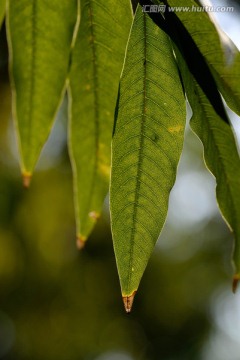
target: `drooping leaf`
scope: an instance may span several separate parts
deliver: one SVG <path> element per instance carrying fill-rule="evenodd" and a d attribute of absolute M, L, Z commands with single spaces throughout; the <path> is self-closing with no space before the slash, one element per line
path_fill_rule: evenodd
<path fill-rule="evenodd" d="M 229 107 L 239 115 L 240 115 L 240 55 L 238 50 L 225 33 L 223 42 L 221 42 L 219 34 L 220 30 L 218 30 L 210 18 L 208 13 L 204 11 L 196 11 L 175 11 L 168 14 L 172 17 L 178 17 L 193 39 L 195 43 L 204 57 L 217 83 L 217 84 Z M 167 3 L 172 7 L 181 7 L 193 9 L 200 8 L 199 4 L 193 0 L 168 0 Z M 159 0 L 154 1 L 159 4 Z"/>
<path fill-rule="evenodd" d="M 188 98 L 193 111 L 193 115 L 191 121 L 191 126 L 202 142 L 204 147 L 204 155 L 207 166 L 211 172 L 216 178 L 217 185 L 216 190 L 217 199 L 222 215 L 232 231 L 235 239 L 234 257 L 235 271 L 236 271 L 235 280 L 240 280 L 240 190 L 240 160 L 238 150 L 236 146 L 235 139 L 230 125 L 216 113 L 201 89 L 190 73 L 183 58 L 176 47 L 175 49 Z"/>
<path fill-rule="evenodd" d="M 1 26 L 5 15 L 6 5 L 6 0 L 0 0 L 0 28 Z"/>
<path fill-rule="evenodd" d="M 134 21 L 128 45 L 123 73 L 120 82 L 118 110 L 112 148 L 112 169 L 110 193 L 110 202 L 113 240 L 122 292 L 124 299 L 126 310 L 130 311 L 131 303 L 160 232 L 164 224 L 168 207 L 169 194 L 174 184 L 178 162 L 181 154 L 184 134 L 185 120 L 185 100 L 169 38 L 160 28 L 155 25 L 148 15 L 143 13 L 141 7 L 138 7 Z"/>
<path fill-rule="evenodd" d="M 178 44 L 177 45 L 180 51 L 183 55 L 187 64 L 189 70 L 197 81 L 202 90 L 203 91 L 214 108 L 217 114 L 221 117 L 228 123 L 229 119 L 227 118 L 223 103 L 215 82 L 214 78 L 208 66 L 204 57 L 188 32 L 182 23 L 178 18 L 173 12 L 167 11 L 168 8 L 166 8 L 164 13 L 165 21 L 162 15 L 158 12 L 153 12 L 149 14 L 155 23 L 168 34 L 174 44 Z M 140 3 L 148 3 L 152 4 L 152 2 L 148 0 L 140 0 Z M 181 10 L 181 7 L 177 8 Z"/>
<path fill-rule="evenodd" d="M 39 156 L 41 150 L 50 132 L 54 118 L 64 93 L 69 64 L 69 59 L 73 35 L 77 14 L 77 0 L 53 0 L 49 1 L 35 0 L 8 0 L 8 36 L 10 52 L 10 62 L 13 93 L 13 101 L 14 115 L 18 135 L 20 154 L 21 169 L 27 185 L 28 179 L 31 175 Z"/>
<path fill-rule="evenodd" d="M 132 20 L 132 13 L 130 0 L 122 0 L 117 3 L 112 0 L 103 0 L 95 1 L 81 0 L 81 21 L 73 53 L 70 77 L 70 122 L 69 133 L 70 137 L 69 148 L 74 178 L 75 202 L 78 245 L 82 247 L 101 212 L 103 201 L 108 191 L 111 156 L 111 143 L 115 106 L 119 84 L 119 80 L 124 58 L 125 49 Z"/>

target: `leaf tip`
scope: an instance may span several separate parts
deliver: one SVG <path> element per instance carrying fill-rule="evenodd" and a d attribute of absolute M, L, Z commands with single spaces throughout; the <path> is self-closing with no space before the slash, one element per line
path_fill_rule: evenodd
<path fill-rule="evenodd" d="M 32 175 L 31 173 L 23 173 L 22 176 L 24 189 L 25 187 L 26 189 L 30 187 L 30 186 Z"/>
<path fill-rule="evenodd" d="M 236 293 L 238 285 L 240 278 L 240 274 L 235 274 L 233 278 L 232 286 L 232 290 L 234 294 Z"/>
<path fill-rule="evenodd" d="M 85 245 L 87 238 L 84 236 L 80 235 L 78 236 L 77 237 L 76 241 L 76 245 L 78 249 L 78 250 L 82 250 L 85 246 Z"/>
<path fill-rule="evenodd" d="M 123 301 L 126 313 L 128 313 L 128 315 L 131 311 L 134 299 L 136 292 L 135 290 L 132 294 L 133 295 L 127 296 L 123 296 Z"/>

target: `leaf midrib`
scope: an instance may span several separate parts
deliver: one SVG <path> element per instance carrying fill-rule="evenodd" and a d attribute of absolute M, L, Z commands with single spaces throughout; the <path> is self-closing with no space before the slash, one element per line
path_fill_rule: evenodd
<path fill-rule="evenodd" d="M 94 210 L 95 209 L 91 209 L 93 196 L 94 196 L 94 192 L 95 180 L 97 171 L 99 154 L 99 109 L 98 86 L 98 79 L 97 58 L 97 54 L 95 42 L 95 32 L 94 27 L 95 29 L 93 18 L 93 1 L 89 0 L 89 11 L 90 31 L 91 35 L 90 46 L 92 50 L 93 73 L 94 74 L 93 79 L 94 84 L 93 88 L 94 102 L 94 114 L 95 136 L 95 149 L 94 168 L 93 175 L 91 181 L 91 189 L 89 193 L 89 199 L 88 203 L 89 205 L 89 212 Z"/>
<path fill-rule="evenodd" d="M 32 4 L 32 21 L 31 25 L 32 31 L 32 37 L 31 46 L 32 50 L 31 55 L 31 64 L 30 71 L 31 75 L 30 80 L 30 97 L 29 102 L 28 121 L 29 125 L 27 130 L 28 130 L 27 138 L 28 140 L 28 147 L 30 148 L 31 144 L 32 134 L 32 124 L 34 105 L 34 96 L 36 85 L 34 71 L 35 73 L 36 61 L 36 57 L 37 49 L 36 40 L 37 18 L 37 1 L 39 0 L 35 0 Z M 26 169 L 26 171 L 28 170 L 30 169 Z"/>
<path fill-rule="evenodd" d="M 135 189 L 134 204 L 132 218 L 133 223 L 130 238 L 130 259 L 128 269 L 128 279 L 127 290 L 129 296 L 129 292 L 129 288 L 131 283 L 132 271 L 133 260 L 134 248 L 135 242 L 134 241 L 136 221 L 138 209 L 139 195 L 139 191 L 141 183 L 141 170 L 143 159 L 144 134 L 146 114 L 146 103 L 147 99 L 146 92 L 146 83 L 147 73 L 146 66 L 147 48 L 146 50 L 147 45 L 146 32 L 147 34 L 146 25 L 146 14 L 143 13 L 143 20 L 144 42 L 144 64 L 143 69 L 144 67 L 143 86 L 143 106 L 141 119 L 140 138 L 140 143 L 138 157 L 139 159 L 137 167 L 136 184 Z"/>

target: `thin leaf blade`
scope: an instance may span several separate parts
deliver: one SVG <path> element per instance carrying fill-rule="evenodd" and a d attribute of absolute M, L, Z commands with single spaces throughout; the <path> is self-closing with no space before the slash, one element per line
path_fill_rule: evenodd
<path fill-rule="evenodd" d="M 49 135 L 54 118 L 63 96 L 68 70 L 71 47 L 77 12 L 77 0 L 54 0 L 50 2 L 34 0 L 8 0 L 8 39 L 10 51 L 10 70 L 13 92 L 13 109 L 19 142 L 21 169 L 26 180 L 31 176 L 43 146 Z"/>
<path fill-rule="evenodd" d="M 235 241 L 234 253 L 233 258 L 236 272 L 235 279 L 240 279 L 240 195 L 239 191 L 240 187 L 240 159 L 233 132 L 229 123 L 227 123 L 216 113 L 205 95 L 197 83 L 190 74 L 184 60 L 176 47 L 175 49 L 180 67 L 183 80 L 189 101 L 193 111 L 193 115 L 190 123 L 193 130 L 203 143 L 204 149 L 204 156 L 207 166 L 211 173 L 215 176 L 217 184 L 216 190 L 216 194 L 219 207 L 224 219 L 229 226 L 234 235 Z"/>
<path fill-rule="evenodd" d="M 208 13 L 204 11 L 194 11 L 190 12 L 186 11 L 179 11 L 175 13 L 179 18 L 192 37 L 202 54 L 206 60 L 219 88 L 229 107 L 239 115 L 240 115 L 240 54 L 238 50 L 231 40 L 230 40 L 225 33 L 221 38 L 222 31 L 212 21 Z M 195 8 L 200 7 L 195 0 L 169 0 L 168 3 L 170 6 Z"/>
<path fill-rule="evenodd" d="M 184 134 L 185 120 L 185 101 L 174 57 L 168 36 L 156 26 L 148 16 L 138 7 L 133 24 L 126 55 L 124 68 L 120 83 L 118 112 L 112 148 L 112 166 L 110 196 L 111 218 L 114 247 L 122 293 L 127 312 L 136 291 L 156 241 L 164 224 L 167 212 L 169 194 L 174 184 L 178 162 L 181 154 Z"/>
<path fill-rule="evenodd" d="M 113 0 L 101 0 L 97 2 L 82 0 L 81 5 L 81 20 L 72 58 L 69 92 L 70 101 L 69 112 L 70 116 L 69 129 L 69 151 L 73 170 L 78 246 L 82 247 L 90 234 L 101 212 L 104 199 L 108 191 L 111 156 L 111 141 L 115 106 L 117 95 L 119 80 L 123 62 L 125 49 L 132 20 L 132 13 L 130 0 L 120 0 L 117 6 Z"/>

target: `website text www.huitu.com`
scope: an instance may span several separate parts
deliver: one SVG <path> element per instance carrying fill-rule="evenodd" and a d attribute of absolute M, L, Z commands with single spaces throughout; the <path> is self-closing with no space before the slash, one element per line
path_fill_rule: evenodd
<path fill-rule="evenodd" d="M 168 11 L 171 12 L 232 12 L 234 11 L 234 7 L 226 6 L 199 6 L 191 5 L 193 6 L 188 6 L 184 7 L 182 6 L 174 7 L 168 6 Z M 164 13 L 166 10 L 167 6 L 165 5 L 143 5 L 142 10 L 143 12 L 150 13 L 160 13 L 158 12 Z"/>

